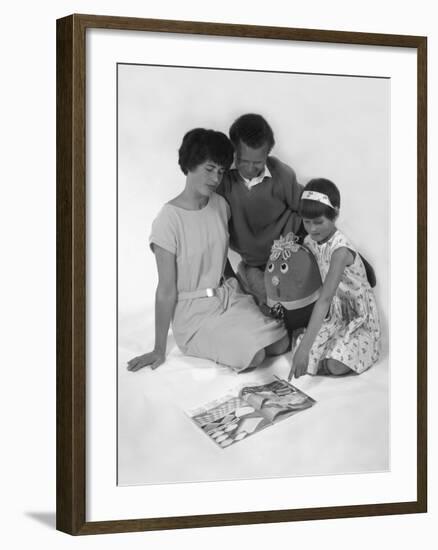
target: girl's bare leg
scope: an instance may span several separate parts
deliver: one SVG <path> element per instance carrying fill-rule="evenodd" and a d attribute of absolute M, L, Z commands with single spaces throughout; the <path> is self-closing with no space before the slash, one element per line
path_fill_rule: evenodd
<path fill-rule="evenodd" d="M 346 374 L 352 371 L 351 370 L 351 369 L 341 362 L 333 359 L 326 359 L 325 361 L 325 365 L 326 369 L 331 375 L 338 376 Z"/>

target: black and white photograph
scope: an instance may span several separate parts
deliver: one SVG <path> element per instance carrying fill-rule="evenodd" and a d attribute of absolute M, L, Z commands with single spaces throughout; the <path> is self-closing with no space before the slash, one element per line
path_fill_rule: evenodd
<path fill-rule="evenodd" d="M 121 486 L 378 473 L 390 470 L 390 268 L 390 79 L 377 76 L 302 73 L 203 67 L 117 63 L 117 281 L 117 484 Z M 251 400 L 242 401 L 241 387 L 272 388 L 272 384 L 290 391 L 250 393 Z M 262 403 L 268 407 L 269 420 L 259 414 Z M 281 422 L 270 422 L 280 412 L 285 413 Z"/>
<path fill-rule="evenodd" d="M 438 231 L 437 155 L 428 152 L 437 150 L 438 33 L 432 1 L 351 3 L 345 0 L 298 2 L 240 2 L 79 0 L 38 3 L 20 0 L 4 4 L 2 108 L 2 314 L 3 387 L 2 398 L 2 539 L 4 548 L 107 549 L 271 550 L 275 545 L 322 550 L 369 550 L 386 544 L 404 550 L 437 538 L 438 500 L 435 466 L 438 459 L 438 430 L 428 429 L 438 414 L 438 403 L 433 397 L 438 378 L 434 363 L 434 328 L 438 319 L 438 255 L 433 253 Z"/>

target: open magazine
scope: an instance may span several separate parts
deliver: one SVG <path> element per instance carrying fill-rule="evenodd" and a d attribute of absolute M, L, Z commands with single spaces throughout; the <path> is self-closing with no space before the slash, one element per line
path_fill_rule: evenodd
<path fill-rule="evenodd" d="M 233 395 L 227 395 L 222 398 L 209 403 L 200 408 L 188 412 L 189 416 L 203 431 L 209 437 L 220 447 L 224 448 L 242 440 L 246 437 L 314 405 L 316 401 L 306 394 L 285 380 L 276 377 L 273 381 L 260 385 L 248 385 L 236 390 Z"/>

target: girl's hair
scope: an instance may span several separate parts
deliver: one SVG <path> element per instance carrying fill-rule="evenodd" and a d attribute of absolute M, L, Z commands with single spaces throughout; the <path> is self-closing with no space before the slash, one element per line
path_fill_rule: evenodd
<path fill-rule="evenodd" d="M 178 152 L 179 156 L 178 161 L 182 171 L 186 176 L 189 171 L 193 171 L 196 167 L 208 160 L 220 165 L 227 171 L 233 162 L 233 147 L 229 139 L 224 133 L 208 129 L 200 128 L 196 128 L 191 130 L 184 135 L 183 140 Z"/>
<path fill-rule="evenodd" d="M 300 199 L 299 214 L 302 218 L 312 219 L 323 216 L 332 221 L 337 217 L 340 206 L 340 193 L 336 185 L 331 180 L 320 178 L 309 180 L 303 191 L 314 191 L 325 194 L 329 199 L 334 208 L 332 208 L 325 204 L 314 200 L 304 199 Z"/>
<path fill-rule="evenodd" d="M 275 143 L 274 136 L 271 126 L 268 123 L 261 115 L 250 113 L 240 116 L 231 126 L 229 132 L 230 138 L 235 148 L 239 146 L 240 140 L 247 146 L 254 149 L 260 148 L 267 143 L 270 152 Z"/>

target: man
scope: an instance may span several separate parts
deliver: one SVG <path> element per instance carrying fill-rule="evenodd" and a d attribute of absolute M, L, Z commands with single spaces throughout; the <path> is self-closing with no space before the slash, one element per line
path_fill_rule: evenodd
<path fill-rule="evenodd" d="M 238 277 L 244 289 L 253 295 L 260 305 L 265 303 L 264 270 L 269 257 L 273 241 L 291 231 L 297 235 L 303 232 L 301 220 L 297 213 L 302 186 L 298 184 L 294 170 L 270 154 L 275 142 L 272 128 L 262 116 L 257 114 L 245 114 L 237 119 L 232 125 L 229 132 L 235 151 L 234 164 L 224 176 L 217 190 L 227 201 L 231 210 L 231 217 L 229 225 L 230 247 L 241 256 L 242 260 L 238 267 Z"/>

